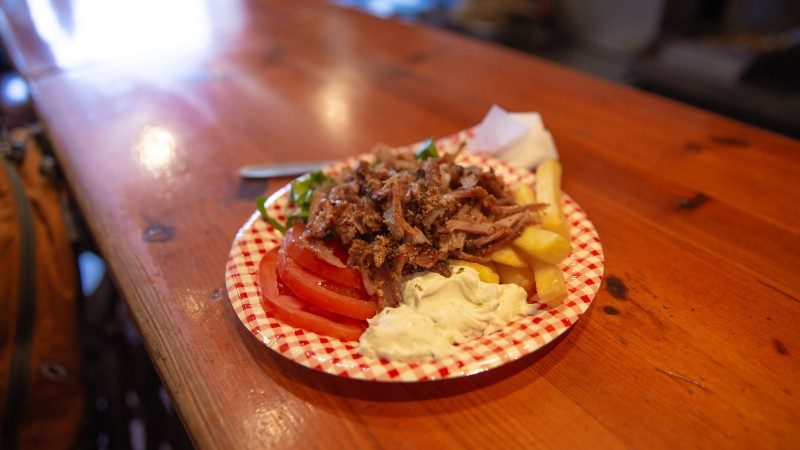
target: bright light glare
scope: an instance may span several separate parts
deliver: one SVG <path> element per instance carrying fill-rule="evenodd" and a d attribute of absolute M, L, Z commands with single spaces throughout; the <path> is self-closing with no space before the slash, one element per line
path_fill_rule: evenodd
<path fill-rule="evenodd" d="M 6 96 L 11 102 L 20 103 L 26 102 L 28 99 L 28 88 L 24 80 L 18 77 L 12 77 L 7 80 L 4 88 L 4 92 Z"/>
<path fill-rule="evenodd" d="M 29 0 L 29 6 L 32 19 L 41 38 L 50 44 L 50 49 L 60 66 L 75 66 L 95 62 L 128 61 L 135 58 L 163 55 L 186 49 L 200 48 L 210 43 L 210 24 L 207 7 L 204 0 L 75 0 L 72 4 L 70 23 L 62 22 L 56 12 L 52 0 Z"/>
<path fill-rule="evenodd" d="M 338 83 L 329 83 L 319 91 L 318 100 L 320 104 L 324 121 L 331 131 L 339 131 L 346 128 L 350 125 L 351 113 L 344 89 Z"/>
<path fill-rule="evenodd" d="M 136 159 L 141 167 L 156 176 L 168 173 L 173 162 L 174 162 L 177 145 L 177 140 L 173 133 L 163 128 L 157 127 L 146 127 L 143 131 L 139 140 L 134 150 L 136 153 Z"/>

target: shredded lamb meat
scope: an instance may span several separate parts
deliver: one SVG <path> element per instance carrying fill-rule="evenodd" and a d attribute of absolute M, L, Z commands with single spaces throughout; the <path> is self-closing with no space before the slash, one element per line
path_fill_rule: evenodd
<path fill-rule="evenodd" d="M 454 162 L 457 152 L 418 162 L 411 151 L 398 152 L 382 147 L 374 151 L 375 162 L 361 161 L 353 168 L 343 171 L 314 193 L 303 243 L 319 254 L 322 240 L 337 236 L 348 250 L 348 265 L 359 269 L 362 273 L 365 291 L 378 297 L 379 308 L 397 306 L 401 300 L 400 285 L 403 276 L 422 270 L 433 271 L 449 277 L 448 258 L 484 263 L 488 262 L 490 254 L 517 237 L 526 226 L 536 222 L 538 215 L 531 213 L 545 206 L 541 204 L 520 206 L 515 204 L 512 194 L 502 179 L 490 170 L 486 171 L 474 166 L 461 166 Z M 331 255 L 323 254 L 324 259 L 329 260 Z"/>

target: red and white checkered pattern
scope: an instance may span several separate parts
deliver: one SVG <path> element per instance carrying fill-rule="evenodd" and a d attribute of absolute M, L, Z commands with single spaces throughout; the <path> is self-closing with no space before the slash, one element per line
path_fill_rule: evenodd
<path fill-rule="evenodd" d="M 597 232 L 580 206 L 565 194 L 563 198 L 563 208 L 571 228 L 572 255 L 560 264 L 570 294 L 561 306 L 551 309 L 545 306 L 535 315 L 518 319 L 510 323 L 502 330 L 488 336 L 477 338 L 459 346 L 459 351 L 450 357 L 433 362 L 407 363 L 365 357 L 357 351 L 358 342 L 346 342 L 289 326 L 268 315 L 262 307 L 258 275 L 258 263 L 267 250 L 279 244 L 281 235 L 255 212 L 235 236 L 226 269 L 226 283 L 231 302 L 240 320 L 254 336 L 273 350 L 304 366 L 334 375 L 374 381 L 411 382 L 450 378 L 474 374 L 496 367 L 535 351 L 566 331 L 588 308 L 600 286 L 604 265 L 602 249 Z M 491 167 L 508 182 L 534 183 L 534 176 L 528 171 L 482 155 L 463 154 L 458 162 Z M 287 206 L 287 186 L 274 194 L 267 202 L 268 209 L 281 221 Z M 436 141 L 439 149 L 452 150 L 473 136 L 473 128 Z M 352 158 L 330 168 L 334 172 L 356 160 Z"/>

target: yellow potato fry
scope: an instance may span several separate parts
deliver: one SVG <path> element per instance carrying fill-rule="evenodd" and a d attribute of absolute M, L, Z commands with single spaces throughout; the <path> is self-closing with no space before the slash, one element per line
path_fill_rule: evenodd
<path fill-rule="evenodd" d="M 467 261 L 459 260 L 448 260 L 449 265 L 458 265 L 468 267 L 476 270 L 478 274 L 481 281 L 488 283 L 493 283 L 497 284 L 499 281 L 499 275 L 490 267 L 485 265 Z"/>
<path fill-rule="evenodd" d="M 532 226 L 525 229 L 513 242 L 516 247 L 522 250 L 535 259 L 552 264 L 556 264 L 560 262 L 570 254 L 571 250 L 570 242 L 562 236 L 554 232 Z"/>
<path fill-rule="evenodd" d="M 527 184 L 521 183 L 517 183 L 515 191 L 515 202 L 519 205 L 525 205 L 529 204 L 536 203 L 535 193 L 531 187 Z"/>
<path fill-rule="evenodd" d="M 538 202 L 547 204 L 548 206 L 540 212 L 541 222 L 542 228 L 559 234 L 568 240 L 570 239 L 569 228 L 562 209 L 561 188 L 561 183 L 562 167 L 558 160 L 548 160 L 538 166 L 536 172 L 535 193 L 535 197 Z"/>
<path fill-rule="evenodd" d="M 532 261 L 536 290 L 540 301 L 551 307 L 555 307 L 561 304 L 568 295 L 562 273 L 558 266 L 538 261 Z"/>
<path fill-rule="evenodd" d="M 534 275 L 530 268 L 528 266 L 521 268 L 502 265 L 498 265 L 497 268 L 500 283 L 505 284 L 515 284 L 521 287 L 530 295 L 535 292 Z"/>
<path fill-rule="evenodd" d="M 510 246 L 505 246 L 489 255 L 490 259 L 498 264 L 521 268 L 527 267 L 528 265 L 522 258 L 516 250 Z"/>

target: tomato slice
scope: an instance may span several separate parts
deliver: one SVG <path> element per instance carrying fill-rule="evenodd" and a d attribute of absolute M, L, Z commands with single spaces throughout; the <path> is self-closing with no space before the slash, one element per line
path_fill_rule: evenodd
<path fill-rule="evenodd" d="M 267 300 L 271 313 L 278 319 L 294 327 L 314 332 L 318 334 L 340 339 L 344 341 L 358 341 L 368 326 L 366 322 L 353 319 L 344 318 L 333 320 L 313 312 L 300 309 L 302 302 L 292 296 L 281 296 L 273 300 Z"/>
<path fill-rule="evenodd" d="M 262 258 L 259 264 L 259 281 L 262 292 L 262 296 L 266 298 L 275 298 L 281 295 L 279 289 L 276 268 L 279 248 L 275 247 L 267 252 Z"/>
<path fill-rule="evenodd" d="M 332 282 L 361 289 L 363 287 L 361 274 L 358 270 L 348 267 L 338 267 L 320 259 L 310 250 L 300 244 L 299 239 L 303 229 L 297 222 L 286 234 L 284 238 L 283 245 L 288 257 L 307 270 L 316 274 Z M 338 249 L 334 246 L 330 246 L 331 250 L 336 254 Z"/>
<path fill-rule="evenodd" d="M 262 297 L 267 308 L 273 316 L 291 326 L 347 341 L 358 341 L 367 327 L 366 322 L 336 315 L 304 303 L 295 297 L 288 295 L 281 295 L 278 288 L 276 268 L 278 257 L 278 249 L 276 248 L 267 253 L 262 259 L 259 268 L 259 274 L 262 291 Z"/>
<path fill-rule="evenodd" d="M 348 293 L 339 292 L 328 287 L 329 281 L 301 267 L 291 259 L 286 257 L 285 251 L 280 250 L 277 259 L 277 269 L 278 275 L 287 288 L 304 301 L 324 310 L 352 318 L 365 320 L 377 314 L 377 304 L 364 294 L 356 295 L 354 290 Z"/>

